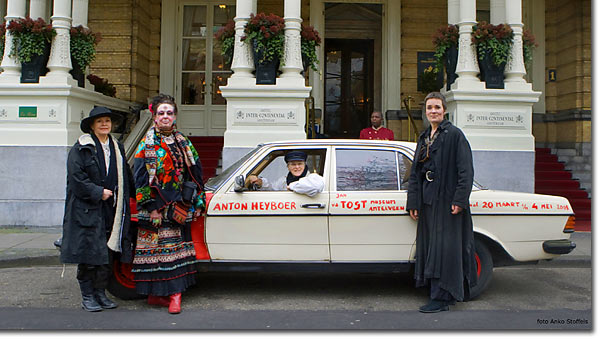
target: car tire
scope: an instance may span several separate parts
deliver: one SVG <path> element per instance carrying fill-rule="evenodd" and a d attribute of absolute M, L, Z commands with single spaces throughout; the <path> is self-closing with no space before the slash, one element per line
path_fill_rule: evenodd
<path fill-rule="evenodd" d="M 492 280 L 493 272 L 493 260 L 490 252 L 488 248 L 485 243 L 478 239 L 475 239 L 475 248 L 476 252 L 475 255 L 477 264 L 477 268 L 478 280 L 477 285 L 471 288 L 470 293 L 467 300 L 472 300 L 477 298 L 481 293 L 487 289 Z"/>
<path fill-rule="evenodd" d="M 140 299 L 145 297 L 137 293 L 135 287 L 135 283 L 133 280 L 133 275 L 131 272 L 132 265 L 128 263 L 122 263 L 117 260 L 113 260 L 113 273 L 109 281 L 107 289 L 111 294 L 120 299 L 127 300 Z"/>

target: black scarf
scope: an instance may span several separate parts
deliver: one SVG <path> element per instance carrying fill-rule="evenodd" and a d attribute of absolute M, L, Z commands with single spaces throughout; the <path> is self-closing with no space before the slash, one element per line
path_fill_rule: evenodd
<path fill-rule="evenodd" d="M 301 178 L 306 176 L 308 172 L 308 167 L 305 166 L 305 168 L 301 175 L 299 176 L 294 176 L 290 171 L 288 174 L 286 179 L 287 185 L 288 185 L 293 182 L 297 181 Z"/>

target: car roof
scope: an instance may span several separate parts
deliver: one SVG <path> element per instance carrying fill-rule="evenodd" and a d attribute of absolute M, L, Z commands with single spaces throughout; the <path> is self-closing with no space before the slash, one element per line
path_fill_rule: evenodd
<path fill-rule="evenodd" d="M 398 147 L 398 146 L 414 150 L 416 146 L 415 142 L 396 141 L 376 140 L 352 139 L 309 139 L 305 140 L 287 140 L 267 142 L 259 144 L 262 146 L 293 146 L 295 145 L 300 146 L 304 145 L 308 146 L 317 145 L 332 145 L 355 146 L 393 146 Z"/>

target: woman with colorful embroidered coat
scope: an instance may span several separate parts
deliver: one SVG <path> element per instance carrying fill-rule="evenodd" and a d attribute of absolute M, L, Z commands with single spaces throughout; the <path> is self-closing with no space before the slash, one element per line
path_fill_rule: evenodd
<path fill-rule="evenodd" d="M 196 255 L 191 237 L 190 226 L 192 219 L 200 215 L 205 207 L 202 177 L 202 167 L 196 151 L 191 142 L 176 129 L 177 106 L 172 96 L 161 94 L 153 98 L 149 108 L 153 116 L 154 123 L 140 143 L 136 152 L 134 164 L 134 174 L 138 212 L 138 234 L 132 270 L 136 284 L 136 290 L 139 294 L 148 295 L 148 304 L 169 307 L 169 313 L 175 314 L 181 312 L 181 293 L 195 283 L 196 264 Z"/>

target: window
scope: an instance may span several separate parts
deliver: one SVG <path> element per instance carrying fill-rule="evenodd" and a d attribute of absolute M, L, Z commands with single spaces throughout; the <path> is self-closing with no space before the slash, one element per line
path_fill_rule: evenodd
<path fill-rule="evenodd" d="M 398 158 L 398 172 L 400 180 L 400 186 L 401 190 L 408 190 L 408 183 L 411 171 L 412 162 L 407 156 L 403 154 L 398 152 L 397 154 Z"/>
<path fill-rule="evenodd" d="M 284 159 L 286 153 L 293 150 L 287 149 L 283 150 L 275 150 L 271 152 L 260 161 L 246 176 L 253 174 L 265 178 L 272 183 L 284 176 L 287 176 L 288 172 L 287 165 Z M 326 152 L 326 149 L 303 149 L 299 150 L 304 152 L 308 155 L 306 165 L 310 173 L 317 173 L 323 177 Z"/>
<path fill-rule="evenodd" d="M 398 190 L 398 180 L 397 157 L 395 151 L 379 150 L 347 149 L 336 149 L 336 186 L 338 191 L 367 191 Z"/>

